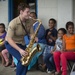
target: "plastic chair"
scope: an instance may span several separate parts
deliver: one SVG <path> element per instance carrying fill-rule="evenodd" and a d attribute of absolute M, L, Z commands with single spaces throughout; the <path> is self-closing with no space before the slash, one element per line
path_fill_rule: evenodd
<path fill-rule="evenodd" d="M 70 75 L 75 75 L 75 70 L 74 72 L 75 64 L 74 62 L 72 69 L 71 68 L 71 72 Z"/>

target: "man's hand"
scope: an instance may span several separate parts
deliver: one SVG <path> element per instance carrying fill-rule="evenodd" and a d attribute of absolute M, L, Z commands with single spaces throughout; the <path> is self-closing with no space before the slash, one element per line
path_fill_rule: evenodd
<path fill-rule="evenodd" d="M 22 57 L 23 56 L 27 56 L 28 54 L 28 52 L 24 51 L 26 50 L 20 49 L 19 51 Z"/>

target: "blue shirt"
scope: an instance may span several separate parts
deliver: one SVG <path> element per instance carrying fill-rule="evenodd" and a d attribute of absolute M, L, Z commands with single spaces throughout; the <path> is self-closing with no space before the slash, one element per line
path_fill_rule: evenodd
<path fill-rule="evenodd" d="M 38 39 L 38 43 L 42 43 L 46 44 L 45 33 L 46 33 L 45 29 L 43 25 L 41 25 L 37 35 Z M 34 32 L 35 31 L 36 31 L 37 28 L 39 24 L 39 22 L 35 22 L 33 25 Z M 24 38 L 26 45 L 28 45 L 30 41 L 29 37 L 27 36 L 24 37 Z"/>
<path fill-rule="evenodd" d="M 46 33 L 45 29 L 43 25 L 41 25 L 37 35 L 38 39 L 38 43 L 46 43 L 45 35 Z M 39 24 L 39 22 L 35 22 L 35 24 L 33 26 L 34 31 L 36 31 L 37 28 Z"/>

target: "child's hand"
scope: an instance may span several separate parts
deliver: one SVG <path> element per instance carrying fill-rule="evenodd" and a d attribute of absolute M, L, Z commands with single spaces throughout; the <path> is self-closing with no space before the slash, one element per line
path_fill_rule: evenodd
<path fill-rule="evenodd" d="M 64 50 L 60 50 L 62 54 L 64 52 L 66 52 Z"/>
<path fill-rule="evenodd" d="M 49 31 L 48 34 L 49 35 L 52 33 Z"/>
<path fill-rule="evenodd" d="M 47 40 L 50 42 L 52 42 L 52 39 Z"/>
<path fill-rule="evenodd" d="M 52 55 L 54 51 L 52 50 L 50 52 Z"/>

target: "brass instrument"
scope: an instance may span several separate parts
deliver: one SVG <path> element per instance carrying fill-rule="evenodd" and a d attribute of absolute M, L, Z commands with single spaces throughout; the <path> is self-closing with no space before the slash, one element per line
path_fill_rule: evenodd
<path fill-rule="evenodd" d="M 38 32 L 41 25 L 41 21 L 38 19 L 32 19 L 38 21 L 39 23 L 39 24 L 31 40 L 30 41 L 29 45 L 28 46 L 28 47 L 24 50 L 28 52 L 28 56 L 22 56 L 21 60 L 22 64 L 23 65 L 28 66 L 30 62 L 33 57 L 37 52 L 41 51 L 41 48 L 39 44 L 37 44 L 37 46 L 32 49 L 33 45 L 35 42 L 35 38 Z"/>

